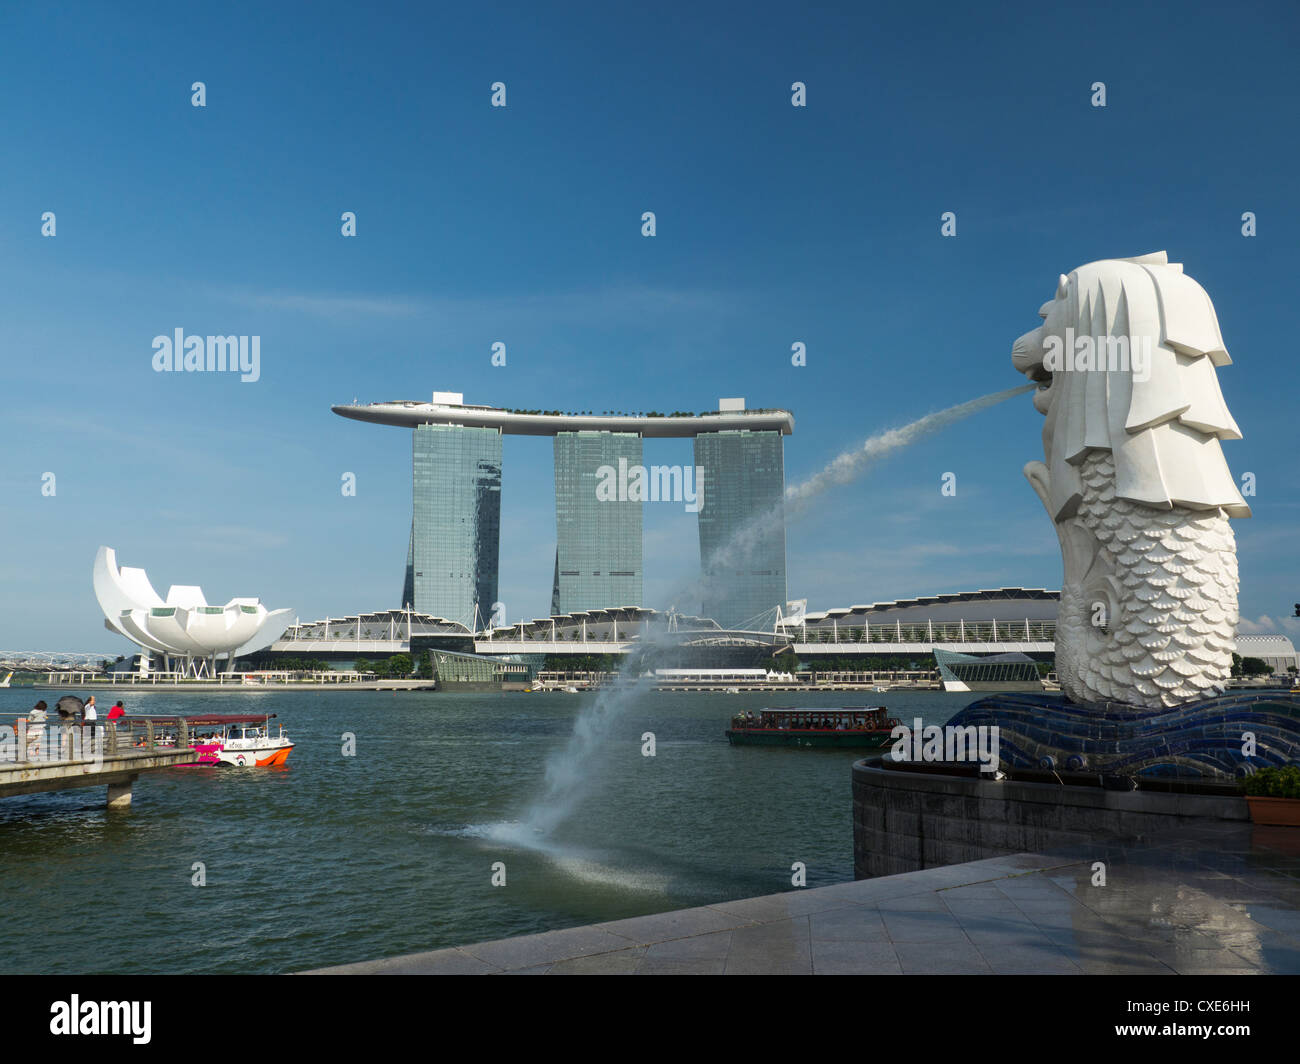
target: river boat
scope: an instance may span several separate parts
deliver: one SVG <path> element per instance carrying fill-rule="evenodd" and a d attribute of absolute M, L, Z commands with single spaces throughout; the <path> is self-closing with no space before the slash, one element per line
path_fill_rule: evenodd
<path fill-rule="evenodd" d="M 180 732 L 180 722 L 184 721 L 190 745 L 197 755 L 197 760 L 187 767 L 271 767 L 285 764 L 294 744 L 285 733 L 284 725 L 271 725 L 274 714 L 240 715 L 206 714 L 181 717 L 148 717 L 156 730 L 156 743 L 162 746 L 175 746 Z"/>
<path fill-rule="evenodd" d="M 845 749 L 879 749 L 891 743 L 893 729 L 899 726 L 899 720 L 889 716 L 885 706 L 860 706 L 835 709 L 811 708 L 764 709 L 737 715 L 725 733 L 731 745 L 751 745 L 840 748 Z"/>

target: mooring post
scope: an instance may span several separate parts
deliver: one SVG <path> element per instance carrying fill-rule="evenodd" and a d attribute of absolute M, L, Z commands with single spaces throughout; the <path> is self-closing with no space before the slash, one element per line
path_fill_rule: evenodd
<path fill-rule="evenodd" d="M 155 733 L 153 720 L 151 719 L 146 721 L 146 737 L 148 747 L 152 749 L 155 745 Z"/>

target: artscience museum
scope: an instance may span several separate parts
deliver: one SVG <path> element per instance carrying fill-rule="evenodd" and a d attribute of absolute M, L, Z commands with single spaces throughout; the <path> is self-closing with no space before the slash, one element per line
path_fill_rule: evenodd
<path fill-rule="evenodd" d="M 197 676 L 217 674 L 219 658 L 225 657 L 225 671 L 231 672 L 238 657 L 267 647 L 279 637 L 292 620 L 290 608 L 268 611 L 257 598 L 234 598 L 220 607 L 208 604 L 200 586 L 171 585 L 165 599 L 154 590 L 144 569 L 118 567 L 114 549 L 101 545 L 95 558 L 93 580 L 95 595 L 105 617 L 105 627 L 129 639 L 142 649 L 138 670 L 144 674 L 155 668 Z"/>

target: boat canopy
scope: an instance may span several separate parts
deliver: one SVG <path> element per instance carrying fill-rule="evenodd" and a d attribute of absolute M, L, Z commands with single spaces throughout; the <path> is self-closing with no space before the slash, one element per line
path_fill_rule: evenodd
<path fill-rule="evenodd" d="M 221 726 L 235 724 L 265 724 L 277 714 L 234 715 L 216 714 L 198 714 L 193 715 L 151 716 L 145 717 L 130 715 L 121 719 L 133 722 L 148 722 L 157 725 L 176 725 L 183 721 L 189 726 Z"/>
<path fill-rule="evenodd" d="M 763 715 L 778 716 L 806 716 L 810 715 L 822 717 L 857 716 L 865 714 L 881 713 L 886 710 L 886 706 L 861 706 L 859 707 L 824 708 L 817 707 L 811 708 L 785 708 L 763 709 L 758 712 Z"/>

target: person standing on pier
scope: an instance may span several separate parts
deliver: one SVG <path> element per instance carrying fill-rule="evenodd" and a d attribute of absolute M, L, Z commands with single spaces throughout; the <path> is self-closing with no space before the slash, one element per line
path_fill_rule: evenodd
<path fill-rule="evenodd" d="M 28 759 L 32 760 L 39 751 L 41 737 L 44 733 L 47 716 L 47 703 L 43 700 L 39 700 L 27 716 L 28 725 L 26 733 L 27 737 L 27 749 Z"/>
<path fill-rule="evenodd" d="M 125 714 L 125 710 L 122 701 L 119 699 L 110 709 L 107 716 L 108 727 L 106 730 L 106 737 L 114 746 L 116 743 L 116 727 Z"/>
<path fill-rule="evenodd" d="M 91 695 L 85 703 L 82 714 L 82 722 L 83 728 L 88 726 L 89 730 L 89 738 L 92 743 L 94 742 L 97 723 L 97 710 L 95 704 L 95 696 Z"/>

